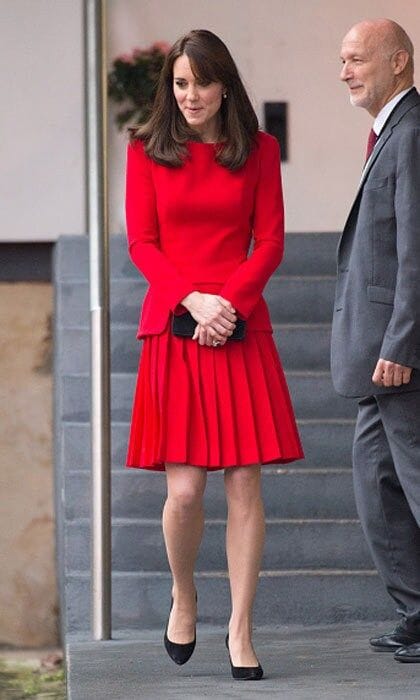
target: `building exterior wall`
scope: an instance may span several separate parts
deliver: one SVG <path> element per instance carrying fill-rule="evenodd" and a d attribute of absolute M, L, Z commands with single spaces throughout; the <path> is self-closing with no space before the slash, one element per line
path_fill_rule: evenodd
<path fill-rule="evenodd" d="M 420 46 L 420 4 L 415 0 L 397 4 L 392 0 L 355 0 L 348 5 L 332 0 L 218 0 L 210 3 L 205 0 L 159 0 L 108 0 L 109 59 L 136 46 L 146 46 L 158 38 L 171 42 L 192 27 L 205 27 L 215 31 L 225 40 L 238 64 L 260 117 L 263 101 L 286 101 L 289 105 L 289 162 L 284 164 L 283 171 L 286 198 L 287 230 L 335 231 L 341 228 L 359 177 L 370 118 L 363 110 L 350 108 L 345 86 L 339 84 L 339 49 L 342 36 L 353 23 L 367 16 L 390 16 L 407 28 L 416 46 Z M 0 60 L 9 70 L 2 72 L 2 94 L 9 96 L 0 113 L 0 131 L 11 136 L 2 143 L 2 167 L 0 175 L 0 199 L 8 203 L 2 214 L 0 240 L 55 240 L 60 233 L 85 233 L 83 75 L 83 0 L 3 0 L 0 30 Z M 123 209 L 125 138 L 110 122 L 110 209 L 111 231 L 122 232 L 124 227 Z"/>
<path fill-rule="evenodd" d="M 0 170 L 0 199 L 2 206 L 0 241 L 43 241 L 54 240 L 62 233 L 85 233 L 84 171 L 83 52 L 82 0 L 2 0 L 0 30 L 0 92 L 2 96 L 2 108 L 0 112 L 0 131 L 2 135 L 2 166 Z"/>
<path fill-rule="evenodd" d="M 113 57 L 136 46 L 147 46 L 155 40 L 173 41 L 191 28 L 207 28 L 218 33 L 227 44 L 237 62 L 260 117 L 263 101 L 285 101 L 289 103 L 289 161 L 283 165 L 283 173 L 286 207 L 286 227 L 288 231 L 336 231 L 341 229 L 359 180 L 371 118 L 364 110 L 350 107 L 347 88 L 338 81 L 340 66 L 339 56 L 341 40 L 351 25 L 364 18 L 388 16 L 404 25 L 420 52 L 420 4 L 415 0 L 397 3 L 393 0 L 354 0 L 350 4 L 331 0 L 218 0 L 211 2 L 204 0 L 161 0 L 157 3 L 152 0 L 110 0 L 109 5 L 109 56 Z M 113 230 L 123 231 L 124 161 L 124 137 L 113 129 L 110 137 L 111 159 L 111 206 Z"/>
<path fill-rule="evenodd" d="M 53 477 L 51 437 L 52 433 L 51 321 L 52 305 L 52 291 L 50 283 L 0 283 L 0 471 L 2 502 L 0 525 L 0 644 L 11 644 L 21 646 L 47 646 L 57 642 L 57 620 L 58 616 L 55 575 L 54 538 L 54 521 L 52 501 Z"/>

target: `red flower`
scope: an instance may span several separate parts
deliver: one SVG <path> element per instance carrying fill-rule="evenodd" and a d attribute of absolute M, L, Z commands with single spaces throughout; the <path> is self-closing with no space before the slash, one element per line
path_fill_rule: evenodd
<path fill-rule="evenodd" d="M 133 61 L 134 61 L 139 58 L 140 58 L 149 54 L 149 50 L 147 49 L 134 48 L 132 52 L 132 57 Z"/>
<path fill-rule="evenodd" d="M 124 53 L 125 54 L 121 54 L 114 59 L 114 61 L 119 61 L 125 63 L 131 64 L 133 62 L 133 58 L 132 54 Z"/>
<path fill-rule="evenodd" d="M 157 50 L 166 55 L 169 51 L 171 47 L 169 43 L 164 41 L 157 41 L 152 44 L 151 49 L 153 50 Z"/>

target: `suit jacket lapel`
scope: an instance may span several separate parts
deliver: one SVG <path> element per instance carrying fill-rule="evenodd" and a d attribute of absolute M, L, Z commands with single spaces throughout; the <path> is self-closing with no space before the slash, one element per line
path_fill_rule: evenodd
<path fill-rule="evenodd" d="M 370 160 L 367 165 L 364 171 L 354 200 L 338 243 L 337 252 L 337 256 L 339 255 L 344 235 L 353 213 L 359 202 L 363 189 L 365 183 L 374 164 L 378 158 L 383 148 L 390 137 L 394 128 L 411 108 L 418 104 L 420 100 L 420 95 L 414 87 L 410 92 L 406 94 L 393 110 L 384 127 L 376 144 Z"/>

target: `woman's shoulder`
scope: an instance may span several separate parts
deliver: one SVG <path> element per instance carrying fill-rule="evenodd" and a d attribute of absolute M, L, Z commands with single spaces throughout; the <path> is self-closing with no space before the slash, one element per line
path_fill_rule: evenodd
<path fill-rule="evenodd" d="M 145 140 L 137 136 L 133 136 L 132 134 L 129 134 L 128 147 L 129 148 L 136 151 L 143 153 L 145 153 Z"/>
<path fill-rule="evenodd" d="M 277 168 L 280 160 L 280 149 L 278 141 L 274 136 L 262 131 L 258 131 L 256 138 L 256 147 L 254 151 L 256 159 L 259 164 L 259 168 L 270 169 L 272 166 Z"/>
<path fill-rule="evenodd" d="M 132 157 L 141 162 L 145 164 L 151 165 L 153 161 L 148 154 L 146 149 L 147 145 L 145 140 L 139 137 L 133 137 L 131 136 L 129 140 L 127 145 L 127 149 L 128 157 Z"/>
<path fill-rule="evenodd" d="M 279 144 L 276 138 L 270 134 L 267 133 L 261 130 L 259 130 L 256 137 L 256 141 L 259 148 L 267 152 L 274 152 L 279 150 Z"/>

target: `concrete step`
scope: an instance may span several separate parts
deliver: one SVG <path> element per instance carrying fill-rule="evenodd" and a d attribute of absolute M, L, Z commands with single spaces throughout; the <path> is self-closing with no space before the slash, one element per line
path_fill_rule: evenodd
<path fill-rule="evenodd" d="M 354 420 L 307 420 L 298 422 L 300 434 L 305 452 L 305 460 L 298 461 L 293 463 L 293 468 L 329 469 L 342 468 L 349 468 L 351 464 L 351 449 L 354 430 Z M 85 422 L 74 422 L 64 421 L 61 427 L 61 431 L 63 467 L 66 473 L 70 470 L 78 469 L 85 470 L 90 469 L 90 439 L 89 424 Z M 129 427 L 128 422 L 114 422 L 111 429 L 112 457 L 112 463 L 114 467 L 122 467 L 125 463 Z"/>
<path fill-rule="evenodd" d="M 287 233 L 285 241 L 285 254 L 279 270 L 280 274 L 301 275 L 334 275 L 336 271 L 335 256 L 339 234 L 330 233 Z M 64 236 L 56 247 L 55 256 L 55 268 L 61 279 L 88 279 L 88 236 Z M 139 272 L 132 264 L 128 256 L 126 241 L 126 236 L 114 233 L 110 238 L 110 266 L 112 278 L 124 277 L 138 278 Z"/>
<path fill-rule="evenodd" d="M 335 289 L 335 276 L 288 276 L 274 276 L 268 284 L 264 292 L 264 296 L 269 306 L 272 323 L 330 323 L 332 319 L 333 306 Z"/>
<path fill-rule="evenodd" d="M 286 234 L 285 243 L 285 255 L 279 269 L 280 275 L 330 275 L 335 276 L 336 272 L 336 253 L 339 237 L 339 233 L 290 233 Z"/>
<path fill-rule="evenodd" d="M 307 519 L 320 518 L 357 518 L 353 494 L 352 475 L 351 470 L 325 470 L 287 469 L 264 467 L 262 471 L 262 486 L 266 517 L 297 518 Z M 166 479 L 164 474 L 132 469 L 121 469 L 112 471 L 112 513 L 115 518 L 159 518 L 166 494 Z M 67 472 L 65 479 L 65 514 L 67 520 L 89 517 L 90 512 L 91 479 L 89 472 L 78 470 Z M 226 505 L 223 478 L 223 472 L 208 474 L 205 496 L 205 510 L 207 518 L 224 518 L 226 514 Z"/>
<path fill-rule="evenodd" d="M 295 412 L 298 419 L 327 419 L 331 417 L 346 419 L 355 419 L 356 413 L 356 402 L 337 395 L 334 389 L 328 372 L 292 372 L 287 372 L 287 379 Z M 68 421 L 84 422 L 89 420 L 90 400 L 90 382 L 87 374 L 70 374 L 62 376 L 62 419 Z M 133 397 L 136 379 L 136 374 L 113 374 L 111 378 L 111 408 L 113 421 L 130 421 Z"/>
<path fill-rule="evenodd" d="M 331 323 L 332 312 L 335 284 L 335 278 L 331 276 L 274 276 L 265 288 L 264 296 L 269 305 L 272 323 Z M 140 309 L 147 285 L 144 280 L 127 278 L 125 279 L 112 279 L 110 287 L 111 300 L 110 302 L 111 324 L 117 326 L 134 325 L 138 323 Z M 89 289 L 86 280 L 62 281 L 56 288 L 57 300 L 60 310 L 60 322 L 64 328 L 89 327 Z"/>
<path fill-rule="evenodd" d="M 389 620 L 395 618 L 395 610 L 375 571 L 343 571 L 335 569 L 318 571 L 289 571 L 277 572 L 265 571 L 261 573 L 255 608 L 255 625 L 298 623 L 312 624 L 356 620 Z M 171 577 L 167 572 L 131 573 L 114 573 L 112 580 L 113 616 L 113 629 L 145 629 L 157 627 L 164 629 L 170 604 Z M 198 594 L 199 624 L 227 625 L 230 613 L 230 601 L 228 580 L 225 573 L 206 571 L 195 574 Z M 68 628 L 73 632 L 88 630 L 90 617 L 90 581 L 87 573 L 70 573 L 67 579 L 66 602 Z"/>
<path fill-rule="evenodd" d="M 89 253 L 88 249 L 89 241 L 88 236 L 73 235 L 60 238 L 54 252 L 54 267 L 55 273 L 59 280 L 87 280 L 89 276 Z M 126 240 L 126 235 L 114 234 L 110 236 L 110 257 L 109 255 L 111 277 L 128 277 L 137 278 L 139 273 L 130 260 L 128 256 Z"/>
<path fill-rule="evenodd" d="M 339 568 L 344 570 L 372 568 L 372 562 L 358 521 L 352 519 L 308 520 L 267 518 L 266 523 L 266 541 L 262 567 L 275 570 L 302 568 L 306 569 Z M 112 563 L 114 571 L 167 571 L 168 567 L 160 520 L 153 519 L 146 520 L 114 518 L 112 526 Z M 202 545 L 197 559 L 196 570 L 224 571 L 226 567 L 225 546 L 225 520 L 207 520 Z M 90 566 L 90 527 L 88 519 L 79 519 L 67 523 L 66 542 L 66 572 L 88 570 Z"/>
<path fill-rule="evenodd" d="M 292 464 L 296 468 L 302 467 L 309 468 L 320 468 L 351 467 L 352 461 L 352 447 L 355 425 L 355 421 L 351 419 L 315 419 L 309 420 L 298 420 L 299 431 L 305 454 L 305 459 Z"/>
<path fill-rule="evenodd" d="M 357 405 L 356 401 L 339 396 L 334 390 L 329 372 L 307 371 L 300 372 L 290 371 L 286 374 L 295 414 L 298 419 L 327 419 L 332 417 L 346 419 L 356 419 Z"/>
<path fill-rule="evenodd" d="M 134 325 L 138 323 L 140 309 L 147 286 L 147 282 L 141 278 L 128 278 L 122 279 L 111 279 L 110 288 L 110 309 L 112 325 Z M 86 279 L 82 278 L 78 280 L 62 281 L 56 288 L 57 303 L 60 308 L 60 322 L 63 328 L 82 327 L 89 328 L 89 286 Z"/>
<path fill-rule="evenodd" d="M 60 343 L 61 351 L 58 358 L 60 371 L 64 374 L 79 373 L 88 373 L 90 365 L 90 331 L 87 327 L 74 328 L 64 328 L 61 333 Z M 136 339 L 137 325 L 112 327 L 110 335 L 111 343 L 111 373 L 132 373 L 137 371 L 142 344 Z"/>
<path fill-rule="evenodd" d="M 319 371 L 330 371 L 330 354 L 331 324 L 306 323 L 304 324 L 276 324 L 273 328 L 276 345 L 280 355 L 284 371 L 302 371 L 306 370 Z"/>
<path fill-rule="evenodd" d="M 327 371 L 329 367 L 331 329 L 329 324 L 275 324 L 274 329 L 274 338 L 280 353 L 281 359 L 285 370 L 316 370 Z M 74 373 L 84 373 L 89 371 L 90 361 L 90 331 L 85 327 L 77 328 L 63 328 L 60 340 L 59 371 L 65 374 Z M 137 325 L 115 327 L 111 328 L 111 371 L 115 373 L 131 373 L 137 370 L 142 345 L 136 339 Z"/>

